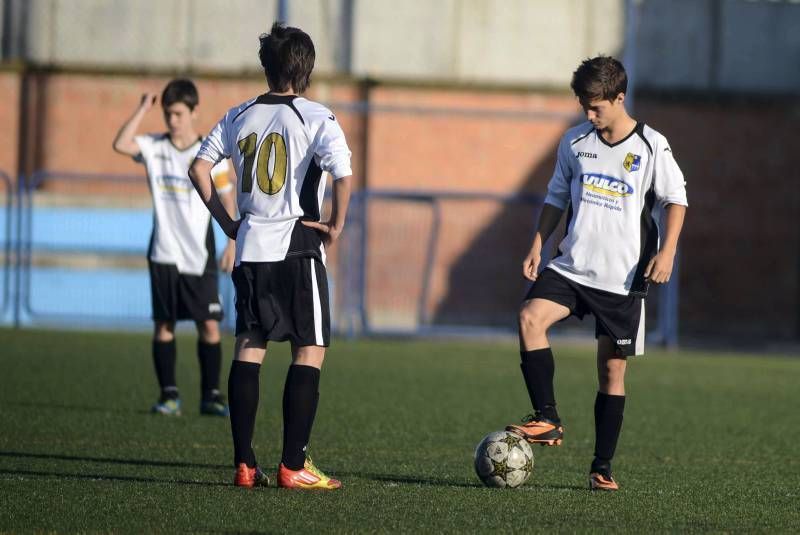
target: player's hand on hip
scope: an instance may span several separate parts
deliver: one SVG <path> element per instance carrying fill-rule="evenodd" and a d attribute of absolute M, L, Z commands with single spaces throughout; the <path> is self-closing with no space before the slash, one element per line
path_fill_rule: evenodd
<path fill-rule="evenodd" d="M 229 240 L 223 252 L 219 265 L 221 270 L 228 273 L 232 272 L 235 262 L 235 241 Z"/>
<path fill-rule="evenodd" d="M 526 257 L 523 262 L 523 275 L 527 280 L 535 281 L 538 276 L 538 268 L 541 261 L 541 255 L 536 251 L 532 250 Z"/>
<path fill-rule="evenodd" d="M 667 283 L 669 280 L 672 272 L 674 261 L 674 253 L 662 250 L 652 258 L 645 269 L 644 276 L 650 282 L 658 284 Z"/>
<path fill-rule="evenodd" d="M 319 222 L 303 220 L 300 222 L 306 226 L 317 230 L 323 234 L 322 239 L 326 247 L 337 241 L 337 240 L 341 233 L 341 229 L 335 228 L 331 222 Z"/>
<path fill-rule="evenodd" d="M 157 100 L 157 93 L 153 92 L 147 92 L 142 95 L 140 102 L 140 108 L 146 111 L 153 107 Z"/>

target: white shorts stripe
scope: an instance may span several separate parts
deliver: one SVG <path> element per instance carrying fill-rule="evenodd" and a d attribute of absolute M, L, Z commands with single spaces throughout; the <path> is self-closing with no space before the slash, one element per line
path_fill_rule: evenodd
<path fill-rule="evenodd" d="M 645 300 L 641 298 L 641 308 L 639 324 L 636 336 L 635 351 L 634 355 L 644 355 L 645 325 Z"/>
<path fill-rule="evenodd" d="M 311 274 L 313 298 L 313 310 L 314 320 L 315 340 L 317 346 L 323 346 L 324 342 L 322 334 L 322 312 L 319 291 L 316 274 L 315 263 L 314 258 L 310 258 L 311 268 Z"/>

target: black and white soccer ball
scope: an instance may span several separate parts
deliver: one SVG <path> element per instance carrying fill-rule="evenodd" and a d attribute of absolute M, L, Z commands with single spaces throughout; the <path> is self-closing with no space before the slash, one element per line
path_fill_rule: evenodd
<path fill-rule="evenodd" d="M 502 488 L 507 487 L 513 488 L 518 487 L 526 482 L 532 474 L 534 463 L 534 456 L 528 443 L 518 435 L 507 431 L 498 431 L 488 434 L 476 447 L 474 458 L 474 465 L 477 475 L 486 486 Z"/>

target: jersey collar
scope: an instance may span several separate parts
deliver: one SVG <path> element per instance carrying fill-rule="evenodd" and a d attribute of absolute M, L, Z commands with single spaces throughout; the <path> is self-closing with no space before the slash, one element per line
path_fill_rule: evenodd
<path fill-rule="evenodd" d="M 596 128 L 594 130 L 598 139 L 607 146 L 611 148 L 615 147 L 623 143 L 639 131 L 643 124 L 637 121 L 634 127 L 629 134 L 622 139 L 614 143 L 610 143 L 605 140 L 600 133 Z"/>

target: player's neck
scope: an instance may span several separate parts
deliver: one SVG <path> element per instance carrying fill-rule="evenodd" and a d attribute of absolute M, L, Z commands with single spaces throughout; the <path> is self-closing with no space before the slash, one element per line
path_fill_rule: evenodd
<path fill-rule="evenodd" d="M 270 90 L 268 94 L 276 96 L 298 96 L 295 92 L 291 90 L 286 90 L 288 91 L 281 92 Z"/>
<path fill-rule="evenodd" d="M 197 132 L 193 130 L 188 131 L 177 134 L 169 134 L 169 138 L 172 144 L 179 150 L 184 150 L 192 145 L 197 142 L 200 136 Z"/>
<path fill-rule="evenodd" d="M 624 139 L 632 133 L 638 122 L 626 113 L 624 115 L 600 131 L 601 135 L 606 142 L 613 144 L 618 142 Z"/>

